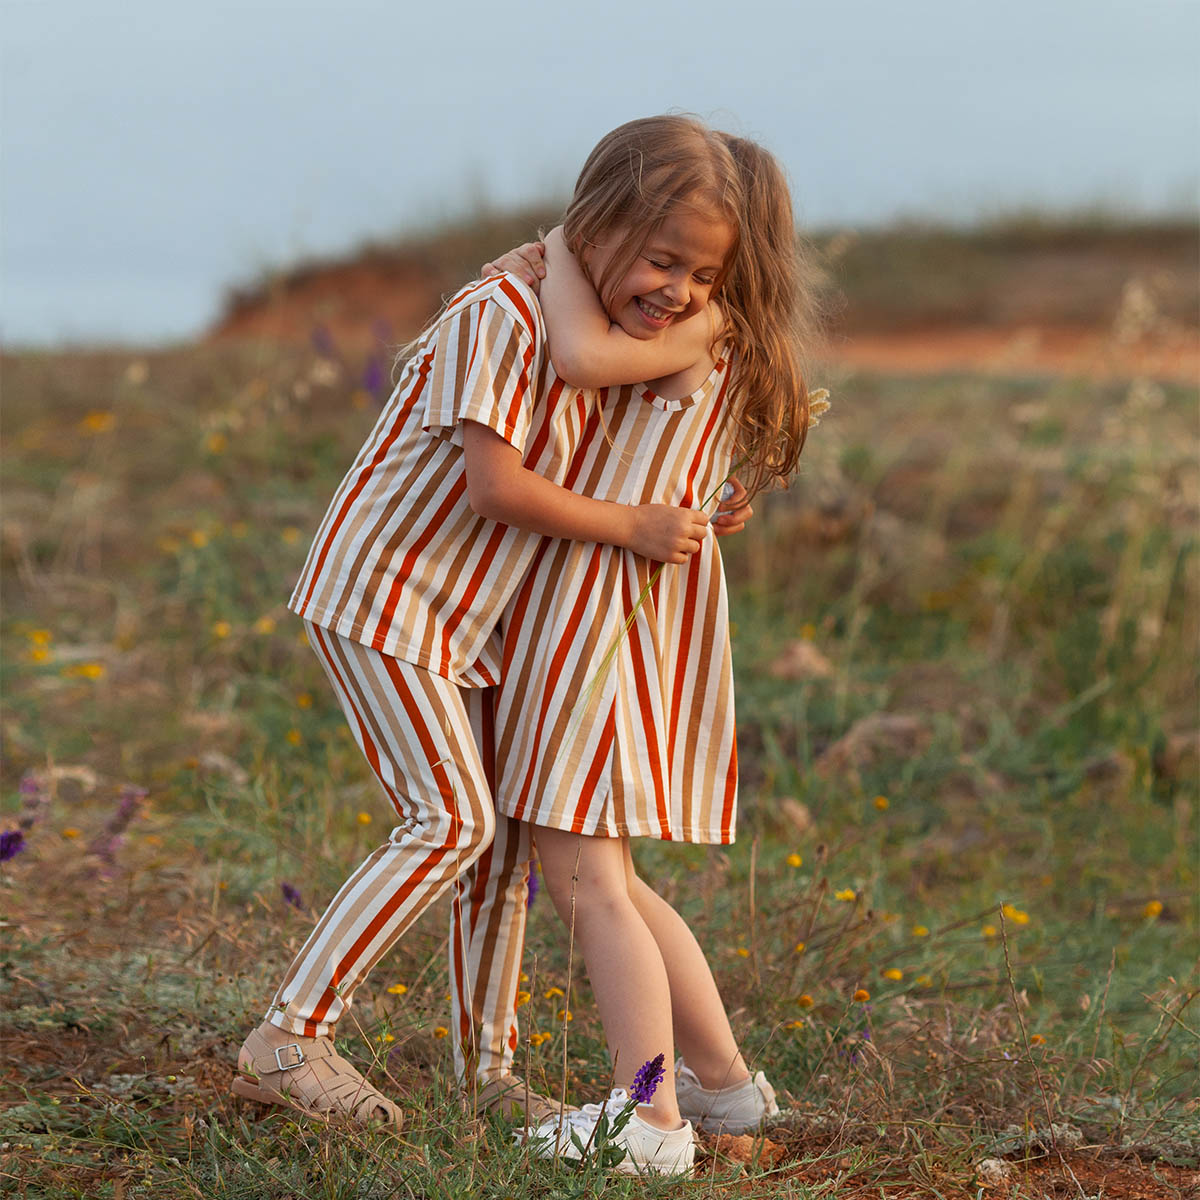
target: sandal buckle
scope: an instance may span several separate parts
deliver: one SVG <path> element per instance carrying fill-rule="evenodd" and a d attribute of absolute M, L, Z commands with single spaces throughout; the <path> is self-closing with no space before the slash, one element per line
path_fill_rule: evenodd
<path fill-rule="evenodd" d="M 285 1071 L 297 1068 L 306 1062 L 305 1056 L 302 1049 L 298 1043 L 292 1043 L 275 1048 L 273 1052 L 278 1071 Z M 291 1051 L 295 1051 L 295 1061 L 284 1061 L 283 1055 Z"/>

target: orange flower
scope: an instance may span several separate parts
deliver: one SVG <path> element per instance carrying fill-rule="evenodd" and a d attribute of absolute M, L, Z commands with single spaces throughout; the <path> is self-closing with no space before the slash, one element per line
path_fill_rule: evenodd
<path fill-rule="evenodd" d="M 855 1002 L 864 1003 L 870 1000 L 870 993 L 865 989 L 860 988 L 854 992 L 853 999 Z"/>

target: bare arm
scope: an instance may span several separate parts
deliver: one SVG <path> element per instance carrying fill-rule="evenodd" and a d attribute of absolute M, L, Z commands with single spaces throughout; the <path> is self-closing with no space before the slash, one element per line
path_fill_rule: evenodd
<path fill-rule="evenodd" d="M 718 333 L 719 311 L 713 303 L 695 317 L 672 325 L 661 335 L 649 340 L 632 338 L 610 320 L 591 282 L 564 241 L 561 227 L 555 227 L 545 238 L 546 277 L 541 282 L 539 296 L 548 332 L 549 352 L 556 372 L 572 386 L 592 388 L 643 382 L 681 373 L 708 357 Z"/>
<path fill-rule="evenodd" d="M 612 544 L 659 562 L 684 563 L 699 547 L 707 531 L 708 520 L 700 511 L 668 505 L 630 505 L 593 499 L 569 491 L 523 467 L 519 450 L 482 423 L 463 421 L 463 438 L 468 496 L 472 509 L 480 516 L 535 533 L 566 539 Z"/>

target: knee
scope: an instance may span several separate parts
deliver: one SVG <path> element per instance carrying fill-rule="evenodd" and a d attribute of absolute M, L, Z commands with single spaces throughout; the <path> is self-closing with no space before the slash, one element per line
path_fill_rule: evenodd
<path fill-rule="evenodd" d="M 459 857 L 464 863 L 476 860 L 492 842 L 496 831 L 496 814 L 489 797 L 474 798 L 471 804 L 460 804 L 451 816 L 452 827 L 449 831 Z"/>

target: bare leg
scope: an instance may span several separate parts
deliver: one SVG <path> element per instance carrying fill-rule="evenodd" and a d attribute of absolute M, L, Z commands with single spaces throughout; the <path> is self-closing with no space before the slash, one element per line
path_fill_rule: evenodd
<path fill-rule="evenodd" d="M 570 929 L 573 918 L 575 940 L 585 961 L 614 1064 L 614 1082 L 628 1088 L 641 1065 L 662 1053 L 666 1072 L 650 1104 L 639 1108 L 639 1116 L 660 1129 L 678 1129 L 682 1123 L 675 1094 L 670 990 L 666 968 L 656 940 L 629 895 L 625 861 L 626 839 L 584 836 L 538 826 L 535 836 L 547 890 L 562 920 Z"/>
<path fill-rule="evenodd" d="M 637 876 L 633 866 L 628 840 L 624 841 L 628 889 L 634 904 L 657 944 L 668 975 L 675 1037 L 683 1059 L 705 1088 L 718 1089 L 744 1082 L 750 1074 L 736 1043 L 712 973 L 702 950 L 687 924 L 672 907 Z"/>

